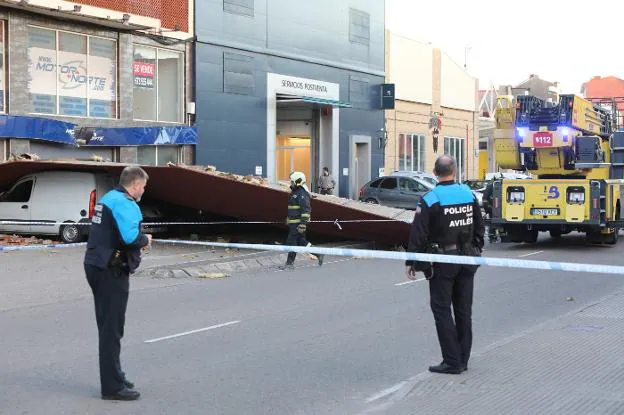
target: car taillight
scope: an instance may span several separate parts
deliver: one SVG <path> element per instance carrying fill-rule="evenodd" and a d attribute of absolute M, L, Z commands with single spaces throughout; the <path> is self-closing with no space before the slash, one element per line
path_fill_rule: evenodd
<path fill-rule="evenodd" d="M 92 190 L 91 194 L 90 192 L 89 208 L 89 212 L 88 216 L 90 220 L 93 217 L 95 209 L 96 201 L 96 190 Z"/>
<path fill-rule="evenodd" d="M 362 197 L 364 193 L 364 187 L 362 187 L 361 189 L 360 187 L 359 193 L 359 197 Z"/>

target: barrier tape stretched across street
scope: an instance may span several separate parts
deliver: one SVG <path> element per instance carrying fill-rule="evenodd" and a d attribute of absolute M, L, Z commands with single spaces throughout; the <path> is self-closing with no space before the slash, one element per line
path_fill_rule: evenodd
<path fill-rule="evenodd" d="M 399 260 L 403 261 L 408 260 L 469 265 L 479 265 L 514 268 L 538 269 L 579 272 L 614 274 L 624 274 L 624 266 L 620 266 L 542 261 L 487 257 L 469 257 L 465 256 L 401 252 L 342 248 L 302 247 L 276 245 L 210 242 L 154 239 L 159 243 L 177 245 L 191 245 L 243 249 L 252 249 L 265 251 L 290 252 L 320 254 L 336 256 L 347 256 L 365 258 Z"/>
<path fill-rule="evenodd" d="M 156 243 L 172 245 L 187 245 L 241 249 L 249 249 L 265 251 L 306 253 L 363 258 L 398 260 L 403 261 L 408 260 L 469 265 L 478 265 L 513 268 L 535 269 L 608 274 L 624 274 L 624 266 L 543 261 L 488 257 L 474 257 L 421 253 L 341 248 L 326 248 L 314 246 L 307 247 L 259 244 L 229 243 L 194 241 L 154 239 Z M 0 246 L 0 252 L 44 250 L 48 249 L 71 248 L 85 246 L 85 243 L 76 243 L 72 244 L 57 244 L 14 246 Z"/>
<path fill-rule="evenodd" d="M 200 222 L 143 222 L 142 224 L 146 226 L 158 226 L 187 225 L 228 225 L 233 224 L 237 225 L 250 224 L 284 224 L 284 221 L 221 221 L 205 222 L 198 221 Z M 91 226 L 92 222 L 64 222 L 42 221 L 18 221 L 0 220 L 0 225 L 22 225 L 49 226 L 66 225 L 87 226 Z M 342 223 L 359 223 L 390 222 L 402 222 L 411 223 L 411 221 L 404 221 L 396 219 L 363 219 L 341 220 L 336 219 L 334 220 L 312 220 L 308 223 L 328 223 L 338 225 Z"/>

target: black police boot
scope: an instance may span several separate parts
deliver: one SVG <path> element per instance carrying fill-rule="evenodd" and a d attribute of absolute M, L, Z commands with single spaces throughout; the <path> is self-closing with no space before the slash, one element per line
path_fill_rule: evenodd
<path fill-rule="evenodd" d="M 459 374 L 463 372 L 464 371 L 464 367 L 457 367 L 446 364 L 448 363 L 443 362 L 438 365 L 432 366 L 429 367 L 429 371 L 434 373 L 449 374 Z"/>
<path fill-rule="evenodd" d="M 281 270 L 294 270 L 294 264 L 292 263 L 287 262 L 287 263 L 278 267 Z"/>
<path fill-rule="evenodd" d="M 113 394 L 109 395 L 102 395 L 102 399 L 108 400 L 130 401 L 139 399 L 140 393 L 136 390 L 124 387 L 124 388 L 117 392 Z"/>
<path fill-rule="evenodd" d="M 324 255 L 322 254 L 317 254 L 317 257 L 319 266 L 322 266 L 324 261 Z"/>
<path fill-rule="evenodd" d="M 126 388 L 130 389 L 134 389 L 135 386 L 134 383 L 126 379 L 124 379 L 123 383 Z"/>

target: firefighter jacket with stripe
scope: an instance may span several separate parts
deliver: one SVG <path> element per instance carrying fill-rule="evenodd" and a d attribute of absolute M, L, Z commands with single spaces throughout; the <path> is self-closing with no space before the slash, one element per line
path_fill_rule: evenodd
<path fill-rule="evenodd" d="M 423 253 L 432 252 L 431 247 L 437 245 L 443 251 L 461 251 L 463 246 L 477 247 L 479 251 L 483 248 L 484 226 L 482 214 L 476 197 L 468 186 L 459 184 L 452 181 L 441 182 L 433 189 L 424 195 L 418 202 L 411 230 L 408 248 L 409 252 Z M 407 266 L 411 265 L 416 268 L 428 265 L 417 261 L 406 261 Z"/>
<path fill-rule="evenodd" d="M 114 267 L 120 267 L 132 274 L 140 264 L 140 249 L 148 245 L 148 237 L 141 233 L 141 223 L 143 219 L 139 206 L 133 198 L 122 187 L 117 187 L 104 195 L 95 208 L 88 240 L 84 263 L 103 269 Z"/>
<path fill-rule="evenodd" d="M 303 187 L 299 186 L 291 192 L 288 201 L 288 208 L 287 225 L 293 225 L 306 224 L 310 221 L 311 215 L 311 204 L 310 195 Z"/>

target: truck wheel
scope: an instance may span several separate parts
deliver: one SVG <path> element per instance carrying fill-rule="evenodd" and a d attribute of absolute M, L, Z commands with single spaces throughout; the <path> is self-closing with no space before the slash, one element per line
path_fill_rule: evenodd
<path fill-rule="evenodd" d="M 533 244 L 537 242 L 538 237 L 538 233 L 539 234 L 537 230 L 531 230 L 526 232 L 524 241 L 527 243 Z"/>
<path fill-rule="evenodd" d="M 616 245 L 618 240 L 618 235 L 619 233 L 617 229 L 615 229 L 613 233 L 607 235 L 603 235 L 604 241 L 605 244 L 614 245 Z"/>
<path fill-rule="evenodd" d="M 78 226 L 74 224 L 62 225 L 60 229 L 60 234 L 61 240 L 65 243 L 75 243 L 79 242 L 82 238 L 80 230 Z"/>

